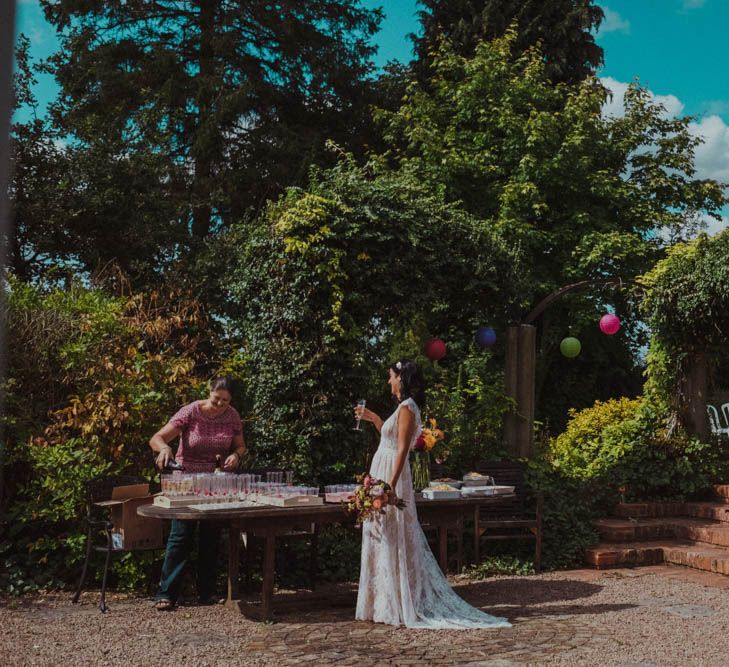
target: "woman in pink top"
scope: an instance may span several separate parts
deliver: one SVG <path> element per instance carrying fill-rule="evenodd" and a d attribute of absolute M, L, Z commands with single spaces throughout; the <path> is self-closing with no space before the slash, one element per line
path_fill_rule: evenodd
<path fill-rule="evenodd" d="M 157 453 L 156 464 L 162 470 L 174 457 L 169 443 L 179 436 L 176 459 L 189 472 L 214 472 L 217 455 L 225 460 L 224 469 L 235 469 L 246 451 L 240 416 L 230 404 L 232 398 L 231 381 L 225 377 L 217 377 L 211 383 L 209 396 L 206 400 L 195 401 L 181 408 L 150 440 L 150 447 Z M 165 558 L 155 605 L 158 610 L 168 610 L 175 606 L 179 592 L 183 573 L 188 563 L 194 539 L 195 527 L 199 522 L 197 587 L 200 601 L 205 602 L 210 599 L 214 591 L 220 529 L 217 522 L 173 520 L 167 543 Z"/>

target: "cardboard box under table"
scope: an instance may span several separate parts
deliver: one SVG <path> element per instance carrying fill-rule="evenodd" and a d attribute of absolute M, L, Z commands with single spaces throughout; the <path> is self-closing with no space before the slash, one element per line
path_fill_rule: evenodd
<path fill-rule="evenodd" d="M 114 487 L 110 500 L 99 502 L 95 505 L 108 508 L 110 512 L 110 519 L 113 525 L 112 534 L 112 542 L 115 550 L 137 550 L 162 548 L 163 544 L 163 534 L 162 523 L 160 519 L 145 517 L 138 515 L 137 510 L 140 506 L 152 504 L 155 496 L 149 494 L 149 484 L 135 484 L 133 485 Z"/>

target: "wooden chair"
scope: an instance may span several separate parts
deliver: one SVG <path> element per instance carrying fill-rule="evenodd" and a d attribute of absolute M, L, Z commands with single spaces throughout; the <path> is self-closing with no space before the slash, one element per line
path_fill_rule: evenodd
<path fill-rule="evenodd" d="M 314 590 L 316 583 L 317 558 L 319 527 L 314 523 L 305 524 L 279 537 L 286 543 L 291 540 L 309 540 L 309 552 L 308 575 L 310 588 Z M 245 555 L 244 568 L 244 585 L 246 590 L 250 592 L 252 580 L 252 564 L 254 551 L 258 551 L 261 541 L 260 536 L 255 533 L 246 534 L 244 531 L 241 535 Z M 240 471 L 240 473 L 261 475 L 263 479 L 270 472 L 285 472 L 283 468 L 256 468 Z M 281 574 L 285 571 L 286 561 L 282 552 L 278 550 L 276 571 Z"/>
<path fill-rule="evenodd" d="M 535 554 L 534 567 L 537 572 L 541 571 L 542 527 L 544 501 L 542 493 L 536 494 L 536 513 L 528 513 L 525 508 L 525 502 L 528 489 L 525 482 L 523 464 L 516 462 L 485 462 L 476 467 L 478 472 L 494 477 L 496 485 L 515 486 L 515 497 L 494 505 L 478 508 L 474 514 L 474 560 L 477 565 L 480 561 L 480 540 L 512 540 L 535 539 Z"/>
<path fill-rule="evenodd" d="M 105 559 L 99 608 L 103 613 L 108 609 L 105 600 L 108 573 L 112 554 L 148 549 L 113 548 L 112 531 L 113 525 L 110 519 L 108 508 L 97 507 L 96 503 L 111 500 L 114 487 L 136 484 L 146 484 L 147 480 L 140 477 L 124 475 L 115 476 L 95 478 L 86 482 L 86 514 L 85 521 L 87 525 L 86 550 L 86 556 L 78 586 L 72 598 L 72 603 L 77 603 L 83 589 L 93 551 L 105 553 Z M 105 534 L 104 544 L 94 542 L 103 530 Z"/>

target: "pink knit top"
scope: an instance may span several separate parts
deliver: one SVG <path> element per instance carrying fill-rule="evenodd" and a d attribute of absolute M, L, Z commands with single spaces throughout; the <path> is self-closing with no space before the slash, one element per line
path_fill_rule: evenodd
<path fill-rule="evenodd" d="M 175 457 L 178 462 L 184 465 L 185 472 L 213 472 L 215 468 L 215 456 L 220 454 L 223 462 L 232 451 L 234 436 L 242 434 L 242 425 L 240 415 L 231 405 L 218 417 L 206 417 L 200 408 L 201 401 L 195 401 L 183 407 L 170 419 L 169 423 L 181 431 L 180 442 Z"/>

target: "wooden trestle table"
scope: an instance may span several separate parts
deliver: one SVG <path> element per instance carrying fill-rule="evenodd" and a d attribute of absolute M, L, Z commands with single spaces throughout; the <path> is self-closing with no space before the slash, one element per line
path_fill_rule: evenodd
<path fill-rule="evenodd" d="M 226 605 L 235 608 L 260 620 L 272 620 L 273 612 L 276 537 L 287 534 L 299 526 L 308 525 L 353 524 L 354 520 L 338 503 L 300 507 L 278 507 L 262 505 L 249 508 L 200 511 L 188 507 L 166 508 L 154 505 L 139 506 L 138 515 L 153 518 L 226 522 L 228 526 L 228 585 Z M 416 505 L 419 521 L 438 529 L 438 561 L 443 571 L 447 571 L 447 531 L 466 516 L 476 514 L 481 506 L 497 504 L 502 501 L 513 499 L 513 494 L 467 498 L 426 500 L 416 493 Z M 240 537 L 242 532 L 251 532 L 263 538 L 262 590 L 260 607 L 257 609 L 240 601 L 239 577 Z"/>

